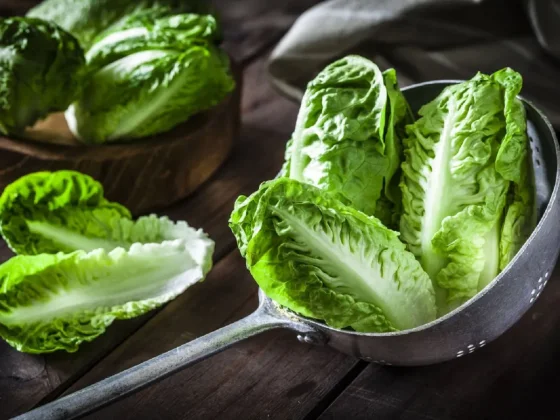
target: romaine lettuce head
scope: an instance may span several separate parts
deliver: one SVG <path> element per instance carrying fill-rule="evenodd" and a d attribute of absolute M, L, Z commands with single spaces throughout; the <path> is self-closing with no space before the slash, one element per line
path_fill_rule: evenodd
<path fill-rule="evenodd" d="M 170 15 L 180 13 L 208 13 L 209 7 L 203 1 L 193 0 L 46 0 L 28 11 L 27 16 L 45 19 L 56 23 L 76 37 L 84 48 L 89 48 L 96 36 L 111 26 L 118 27 L 131 16 L 141 16 L 145 13 L 151 14 L 154 9 L 159 16 L 166 14 Z"/>
<path fill-rule="evenodd" d="M 92 251 L 98 249 L 109 251 L 118 247 L 129 249 L 134 243 L 157 243 L 178 239 L 190 240 L 199 236 L 203 232 L 192 229 L 185 221 L 173 222 L 166 217 L 145 216 L 133 221 L 128 210 L 119 204 L 106 200 L 103 195 L 103 186 L 89 176 L 72 171 L 34 173 L 23 177 L 8 186 L 0 197 L 0 230 L 9 247 L 19 255 L 35 255 L 43 253 L 73 252 L 77 250 Z"/>
<path fill-rule="evenodd" d="M 78 251 L 68 254 L 43 254 L 35 256 L 17 256 L 0 266 L 0 336 L 18 350 L 31 353 L 45 353 L 57 350 L 76 351 L 81 343 L 90 341 L 102 334 L 115 319 L 126 319 L 141 315 L 173 299 L 191 285 L 204 279 L 212 264 L 213 242 L 201 233 L 195 237 L 156 244 L 134 244 L 128 250 L 117 248 L 109 252 L 100 248 L 92 252 Z"/>
<path fill-rule="evenodd" d="M 197 15 L 180 15 L 158 20 L 155 25 L 133 27 L 115 32 L 110 32 L 94 44 L 88 53 L 90 77 L 77 101 L 70 106 L 66 113 L 68 125 L 76 137 L 86 143 L 100 143 L 132 140 L 164 132 L 189 119 L 192 115 L 217 105 L 234 87 L 234 82 L 230 73 L 228 56 L 213 44 L 215 21 L 211 16 Z"/>
<path fill-rule="evenodd" d="M 360 332 L 382 332 L 409 329 L 434 320 L 436 313 L 434 291 L 430 280 L 415 258 L 398 239 L 398 234 L 382 225 L 380 221 L 341 203 L 330 194 L 313 186 L 286 178 L 281 178 L 263 184 L 259 190 L 249 197 L 240 196 L 230 219 L 230 226 L 238 242 L 239 248 L 253 277 L 268 296 L 280 304 L 302 315 L 322 320 L 336 328 L 351 327 Z"/>
<path fill-rule="evenodd" d="M 77 40 L 55 24 L 38 19 L 16 17 L 7 19 L 0 19 L 0 49 L 2 53 L 0 64 L 0 131 L 4 134 L 21 134 L 25 128 L 32 125 L 52 112 L 63 111 L 78 96 L 85 59 L 84 53 Z"/>
<path fill-rule="evenodd" d="M 405 161 L 402 165 L 403 175 L 401 184 L 404 210 L 400 224 L 401 238 L 419 259 L 435 284 L 439 313 L 445 313 L 463 301 L 472 297 L 500 272 L 500 238 L 503 234 L 502 224 L 509 188 L 521 180 L 521 171 L 527 156 L 527 140 L 524 108 L 517 97 L 522 85 L 521 75 L 507 68 L 488 76 L 479 73 L 471 80 L 445 88 L 437 98 L 421 108 L 419 121 L 407 127 L 408 136 L 405 140 Z M 527 194 L 534 194 L 533 190 L 526 189 Z"/>
<path fill-rule="evenodd" d="M 349 55 L 327 66 L 307 87 L 298 116 L 295 129 L 287 149 L 283 175 L 318 187 L 336 195 L 342 201 L 369 215 L 375 215 L 391 226 L 391 215 L 398 213 L 400 195 L 395 177 L 401 161 L 401 141 L 405 124 L 410 121 L 408 106 L 398 87 L 395 71 L 391 69 L 382 73 L 374 63 L 360 56 Z"/>

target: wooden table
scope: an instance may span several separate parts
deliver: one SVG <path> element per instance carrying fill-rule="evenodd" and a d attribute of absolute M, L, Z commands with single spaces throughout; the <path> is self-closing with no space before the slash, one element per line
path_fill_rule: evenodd
<path fill-rule="evenodd" d="M 560 274 L 557 269 L 544 292 L 530 312 L 501 338 L 472 355 L 440 365 L 420 368 L 398 368 L 369 364 L 326 348 L 300 344 L 291 331 L 272 331 L 237 345 L 232 348 L 89 417 L 103 419 L 316 419 L 372 418 L 379 419 L 445 419 L 560 418 L 560 411 L 555 398 L 560 386 Z M 8 418 L 100 380 L 243 317 L 257 306 L 257 289 L 236 249 L 227 221 L 237 195 L 252 193 L 261 181 L 272 178 L 281 166 L 285 143 L 293 128 L 298 106 L 279 96 L 268 83 L 265 64 L 268 53 L 301 12 L 313 4 L 314 0 L 250 0 L 238 1 L 216 0 L 225 24 L 226 47 L 242 64 L 244 71 L 241 138 L 232 156 L 223 168 L 190 198 L 164 212 L 174 219 L 184 219 L 208 232 L 216 242 L 215 267 L 205 282 L 195 286 L 160 310 L 132 320 L 117 322 L 102 336 L 73 354 L 57 353 L 43 356 L 22 354 L 0 341 L 0 418 Z M 0 2 L 0 15 L 22 13 L 36 1 L 11 0 Z M 0 261 L 8 260 L 10 253 L 3 243 L 0 247 Z"/>

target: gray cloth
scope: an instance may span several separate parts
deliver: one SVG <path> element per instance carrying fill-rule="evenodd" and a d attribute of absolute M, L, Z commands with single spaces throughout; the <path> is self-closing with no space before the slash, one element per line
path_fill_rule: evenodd
<path fill-rule="evenodd" d="M 269 69 L 273 84 L 284 94 L 293 99 L 300 100 L 306 84 L 327 64 L 349 53 L 356 53 L 370 58 L 382 68 L 395 67 L 401 86 L 428 80 L 443 79 L 469 79 L 478 71 L 489 73 L 504 67 L 510 67 L 522 74 L 524 79 L 523 96 L 532 101 L 544 111 L 556 127 L 560 127 L 560 0 L 368 0 L 330 0 L 319 4 L 303 14 L 275 48 L 270 58 Z"/>

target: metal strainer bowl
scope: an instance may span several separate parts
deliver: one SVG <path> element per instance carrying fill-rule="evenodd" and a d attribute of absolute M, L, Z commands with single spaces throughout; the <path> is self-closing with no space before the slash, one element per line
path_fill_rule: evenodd
<path fill-rule="evenodd" d="M 318 345 L 326 344 L 341 352 L 369 361 L 390 365 L 408 366 L 433 364 L 464 356 L 484 346 L 505 332 L 529 309 L 544 289 L 557 261 L 560 241 L 560 205 L 558 196 L 560 152 L 554 130 L 544 115 L 530 102 L 523 100 L 527 113 L 529 135 L 535 172 L 539 223 L 529 239 L 507 268 L 482 291 L 473 298 L 452 312 L 430 323 L 414 329 L 395 333 L 367 334 L 333 329 L 322 323 L 305 318 L 280 308 L 260 292 L 258 309 L 250 315 L 236 322 L 72 394 L 22 415 L 18 419 L 67 419 L 86 414 L 139 390 L 177 371 L 204 359 L 246 338 L 274 328 L 286 328 L 298 332 L 300 341 Z M 459 81 L 435 81 L 408 86 L 403 91 L 413 110 L 417 111 L 421 105 L 435 98 L 444 87 Z"/>

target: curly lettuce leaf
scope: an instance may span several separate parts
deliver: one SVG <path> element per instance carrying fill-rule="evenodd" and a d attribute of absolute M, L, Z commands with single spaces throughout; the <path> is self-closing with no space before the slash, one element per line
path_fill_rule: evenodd
<path fill-rule="evenodd" d="M 56 172 L 39 172 L 24 176 L 6 187 L 0 198 L 0 230 L 9 247 L 18 254 L 33 255 L 44 253 L 71 252 L 78 249 L 91 250 L 98 248 L 110 249 L 113 244 L 106 238 L 111 235 L 113 222 L 125 219 L 132 222 L 130 212 L 123 206 L 105 199 L 102 185 L 90 177 L 74 171 L 58 171 Z M 51 237 L 67 233 L 64 244 Z"/>
<path fill-rule="evenodd" d="M 402 212 L 402 197 L 399 186 L 400 174 L 400 167 L 403 158 L 402 141 L 406 134 L 405 125 L 414 121 L 409 105 L 399 88 L 395 70 L 390 68 L 383 73 L 385 84 L 387 88 L 387 92 L 389 103 L 387 110 L 387 128 L 385 142 L 386 147 L 385 152 L 389 164 L 384 183 L 384 194 L 381 195 L 376 204 L 375 216 L 381 220 L 387 227 L 394 228 L 398 227 L 400 215 Z"/>
<path fill-rule="evenodd" d="M 521 171 L 520 183 L 513 186 L 509 204 L 506 209 L 503 223 L 501 227 L 499 249 L 500 250 L 499 269 L 503 270 L 515 256 L 529 237 L 536 226 L 537 222 L 537 210 L 536 205 L 534 176 L 530 159 L 528 153 Z"/>
<path fill-rule="evenodd" d="M 518 252 L 532 233 L 537 223 L 536 189 L 528 138 L 526 131 L 527 127 L 524 105 L 515 97 L 519 91 L 515 88 L 516 84 L 521 84 L 520 76 L 513 72 L 503 71 L 495 74 L 496 81 L 507 87 L 505 100 L 507 113 L 505 113 L 507 130 L 497 157 L 496 168 L 504 177 L 512 182 L 512 193 L 506 210 L 501 228 L 499 247 L 499 269 L 503 270 Z"/>
<path fill-rule="evenodd" d="M 146 50 L 184 49 L 191 44 L 204 46 L 209 42 L 217 41 L 220 35 L 217 21 L 215 17 L 211 15 L 185 14 L 158 17 L 152 21 L 137 17 L 131 17 L 118 28 L 111 28 L 100 35 L 92 46 L 87 52 L 86 57 L 90 72 L 99 69 L 104 66 L 134 53 Z"/>
<path fill-rule="evenodd" d="M 0 336 L 19 351 L 31 353 L 46 353 L 58 350 L 76 351 L 81 343 L 90 341 L 102 334 L 115 319 L 126 319 L 138 316 L 156 308 L 173 299 L 190 286 L 204 279 L 212 264 L 213 242 L 200 232 L 187 240 L 166 241 L 161 244 L 134 244 L 127 250 L 118 247 L 109 252 L 100 248 L 92 252 L 78 251 L 68 254 L 43 254 L 35 256 L 17 256 L 0 266 Z"/>
<path fill-rule="evenodd" d="M 400 186 L 403 194 L 403 213 L 400 224 L 401 238 L 418 258 L 434 283 L 440 313 L 445 313 L 459 303 L 475 295 L 481 285 L 489 283 L 499 272 L 500 225 L 511 181 L 519 179 L 519 169 L 525 156 L 526 145 L 525 118 L 522 105 L 516 97 L 521 88 L 521 76 L 510 69 L 504 69 L 490 76 L 479 74 L 469 81 L 445 88 L 439 96 L 419 111 L 421 118 L 407 128 L 408 136 L 405 140 L 405 161 L 402 165 L 403 174 Z"/>
<path fill-rule="evenodd" d="M 301 106 L 284 168 L 286 176 L 318 187 L 336 195 L 341 200 L 370 215 L 386 216 L 385 208 L 399 201 L 392 180 L 400 164 L 400 134 L 409 114 L 405 112 L 408 106 L 398 88 L 394 69 L 382 73 L 374 63 L 360 56 L 350 55 L 330 64 L 313 80 L 308 84 Z M 383 209 L 378 215 L 376 210 L 378 199 L 384 199 Z"/>
<path fill-rule="evenodd" d="M 39 19 L 15 17 L 7 19 L 0 19 L 0 49 L 1 53 L 0 68 L 0 132 L 4 134 L 22 134 L 24 130 L 52 112 L 63 111 L 78 96 L 85 62 L 84 53 L 77 40 L 53 23 Z"/>
<path fill-rule="evenodd" d="M 43 253 L 73 252 L 77 250 L 92 251 L 98 249 L 109 251 L 118 247 L 129 249 L 134 243 L 156 243 L 177 239 L 189 240 L 200 235 L 202 231 L 195 231 L 184 221 L 173 222 L 166 217 L 144 216 L 134 221 L 127 209 L 119 204 L 104 199 L 102 185 L 90 177 L 74 171 L 58 171 L 56 172 L 41 172 L 24 176 L 7 187 L 0 198 L 0 230 L 9 247 L 19 255 L 35 255 Z"/>
<path fill-rule="evenodd" d="M 281 178 L 263 184 L 259 190 L 249 197 L 240 196 L 230 219 L 230 226 L 237 239 L 240 250 L 252 275 L 266 294 L 280 304 L 302 315 L 322 320 L 336 328 L 351 327 L 360 332 L 380 332 L 409 329 L 434 320 L 436 312 L 434 293 L 430 280 L 414 257 L 399 240 L 397 233 L 388 229 L 377 220 L 341 203 L 329 194 L 313 186 L 286 178 Z"/>

